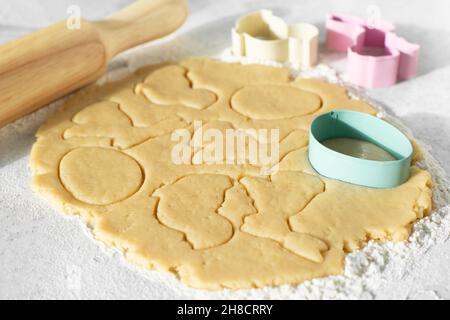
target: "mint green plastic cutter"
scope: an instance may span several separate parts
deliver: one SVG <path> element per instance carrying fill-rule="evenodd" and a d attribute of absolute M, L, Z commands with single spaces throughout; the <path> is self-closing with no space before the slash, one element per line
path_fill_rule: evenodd
<path fill-rule="evenodd" d="M 320 115 L 313 120 L 310 127 L 309 152 L 308 157 L 313 168 L 320 174 L 326 177 L 364 186 L 379 188 L 390 188 L 395 187 L 403 183 L 409 178 L 411 161 L 413 149 L 410 141 L 405 135 L 392 125 L 378 118 L 365 113 L 346 110 L 337 110 Z M 358 158 L 339 153 L 324 146 L 321 142 L 332 138 L 349 138 L 363 140 L 373 143 L 387 151 L 397 159 L 392 161 L 377 161 Z"/>

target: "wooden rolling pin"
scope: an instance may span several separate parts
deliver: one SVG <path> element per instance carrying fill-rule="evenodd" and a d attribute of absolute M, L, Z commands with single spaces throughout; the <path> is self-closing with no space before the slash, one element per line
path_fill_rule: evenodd
<path fill-rule="evenodd" d="M 0 47 L 0 127 L 43 106 L 56 99 L 96 80 L 104 73 L 110 60 L 119 53 L 132 47 L 154 39 L 162 37 L 176 30 L 185 20 L 187 16 L 187 5 L 185 0 L 139 0 L 128 7 L 114 14 L 105 20 L 95 22 L 81 21 L 81 29 L 69 29 L 64 21 L 38 31 Z"/>

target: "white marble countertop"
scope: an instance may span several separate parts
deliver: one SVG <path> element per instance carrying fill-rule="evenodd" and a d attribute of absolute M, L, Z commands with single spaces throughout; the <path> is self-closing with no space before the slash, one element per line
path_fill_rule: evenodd
<path fill-rule="evenodd" d="M 146 272 L 133 267 L 129 267 L 118 257 L 91 240 L 76 219 L 68 219 L 57 213 L 45 202 L 34 196 L 29 187 L 30 174 L 27 166 L 29 153 L 39 121 L 35 122 L 12 133 L 0 135 L 0 266 L 0 298 L 161 298 L 195 298 L 197 293 L 178 288 L 175 279 L 161 275 L 161 279 L 146 276 Z M 302 21 L 317 24 L 323 32 L 324 17 L 331 12 L 349 13 L 364 15 L 368 6 L 375 4 L 380 8 L 382 17 L 396 23 L 398 33 L 422 45 L 418 77 L 388 88 L 371 90 L 367 94 L 405 123 L 421 141 L 431 147 L 431 152 L 448 174 L 450 170 L 450 36 L 450 1 L 372 0 L 351 0 L 335 1 L 329 0 L 277 1 L 214 1 L 199 0 L 190 2 L 190 18 L 176 35 L 188 37 L 204 37 L 216 33 L 222 35 L 211 39 L 211 51 L 229 45 L 228 31 L 236 18 L 246 12 L 263 8 L 267 8 L 290 21 Z M 3 0 L 0 5 L 0 44 L 67 17 L 66 10 L 69 5 L 79 5 L 85 18 L 98 19 L 133 1 L 127 0 Z M 396 281 L 381 285 L 373 297 L 380 299 L 386 298 L 399 299 L 411 298 L 450 299 L 450 239 L 434 247 L 419 261 L 412 261 L 409 271 Z M 73 276 L 82 278 L 83 289 L 76 294 L 70 287 Z M 335 68 L 341 68 L 338 61 Z"/>

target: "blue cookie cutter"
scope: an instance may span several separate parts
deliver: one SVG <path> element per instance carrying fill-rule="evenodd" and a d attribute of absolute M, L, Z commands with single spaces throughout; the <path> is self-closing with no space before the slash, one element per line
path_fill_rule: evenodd
<path fill-rule="evenodd" d="M 309 149 L 308 156 L 312 167 L 320 174 L 326 177 L 364 186 L 379 188 L 390 188 L 395 187 L 403 183 L 409 178 L 411 161 L 413 150 L 411 143 L 405 135 L 392 125 L 378 118 L 365 113 L 347 110 L 337 110 L 320 115 L 313 120 L 310 127 Z M 332 138 L 349 138 L 363 140 L 373 143 L 390 153 L 397 160 L 387 161 L 379 161 L 357 158 L 340 153 L 326 147 L 321 142 Z"/>

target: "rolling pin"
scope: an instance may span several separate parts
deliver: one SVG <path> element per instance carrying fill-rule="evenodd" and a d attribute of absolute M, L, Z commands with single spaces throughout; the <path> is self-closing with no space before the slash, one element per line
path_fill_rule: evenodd
<path fill-rule="evenodd" d="M 117 54 L 130 48 L 151 40 L 162 37 L 172 32 L 182 25 L 187 16 L 187 7 L 186 0 L 139 0 L 104 20 L 96 22 L 89 22 L 81 19 L 80 29 L 69 29 L 64 21 L 38 31 L 0 47 L 0 127 L 21 117 L 59 98 L 96 80 L 106 71 L 109 61 Z"/>

